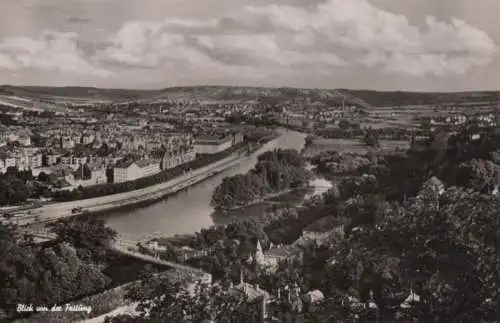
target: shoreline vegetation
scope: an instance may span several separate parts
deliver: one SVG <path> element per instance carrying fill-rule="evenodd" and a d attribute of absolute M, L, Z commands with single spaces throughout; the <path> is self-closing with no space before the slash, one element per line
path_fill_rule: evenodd
<path fill-rule="evenodd" d="M 215 222 L 213 226 L 207 229 L 208 230 L 216 228 L 220 226 L 233 225 L 240 223 L 251 222 L 265 227 L 271 222 L 278 219 L 269 217 L 269 215 L 277 212 L 279 213 L 301 205 L 306 194 L 313 189 L 308 187 L 306 188 L 288 190 L 285 192 L 281 192 L 272 197 L 268 197 L 260 203 L 251 204 L 229 211 L 223 212 L 215 210 L 212 216 Z M 196 237 L 196 233 L 189 233 L 185 234 L 178 234 L 171 236 L 162 236 L 149 239 L 146 243 L 156 241 L 161 246 L 180 246 L 189 245 Z"/>
<path fill-rule="evenodd" d="M 272 200 L 272 199 L 291 192 L 294 190 L 290 189 L 286 189 L 284 190 L 279 192 L 266 194 L 266 195 L 255 199 L 245 204 L 229 208 L 220 208 L 215 210 L 220 211 L 221 211 L 225 213 L 228 212 L 234 211 L 238 211 L 254 205 L 262 204 L 269 203 L 267 204 L 280 203 Z"/>
<path fill-rule="evenodd" d="M 218 212 L 225 213 L 263 202 L 269 199 L 297 189 L 305 188 L 308 184 L 312 176 L 310 171 L 306 170 L 306 161 L 296 150 L 288 149 L 277 149 L 279 150 L 269 151 L 260 155 L 254 168 L 245 174 L 241 174 L 226 178 L 215 189 L 212 197 L 211 204 Z"/>

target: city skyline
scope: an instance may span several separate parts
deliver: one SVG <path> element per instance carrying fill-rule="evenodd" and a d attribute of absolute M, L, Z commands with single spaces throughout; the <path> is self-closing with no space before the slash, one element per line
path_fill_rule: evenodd
<path fill-rule="evenodd" d="M 0 4 L 0 84 L 62 86 L 82 86 L 144 89 L 196 85 L 221 85 L 326 88 L 359 88 L 385 90 L 439 91 L 500 90 L 500 57 L 498 49 L 500 34 L 496 17 L 500 9 L 500 2 L 489 0 L 403 0 L 335 0 L 323 1 L 275 0 L 271 1 L 209 0 L 178 1 L 174 0 L 65 0 L 21 0 Z"/>

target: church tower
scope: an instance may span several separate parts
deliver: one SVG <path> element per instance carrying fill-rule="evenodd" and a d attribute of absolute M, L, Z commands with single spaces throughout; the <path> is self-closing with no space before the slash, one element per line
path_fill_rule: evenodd
<path fill-rule="evenodd" d="M 254 258 L 256 263 L 260 265 L 265 263 L 265 257 L 259 240 L 258 239 L 256 249 L 255 256 Z"/>

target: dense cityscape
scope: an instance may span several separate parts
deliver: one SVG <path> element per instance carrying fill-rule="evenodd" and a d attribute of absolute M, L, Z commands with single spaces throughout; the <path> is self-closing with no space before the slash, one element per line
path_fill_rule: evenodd
<path fill-rule="evenodd" d="M 1 192 L 3 207 L 2 264 L 4 318 L 17 322 L 213 322 L 332 322 L 444 322 L 452 314 L 455 321 L 493 322 L 499 317 L 497 240 L 499 224 L 497 215 L 499 177 L 497 128 L 498 112 L 493 93 L 470 94 L 468 103 L 461 94 L 436 101 L 433 93 L 405 99 L 395 107 L 386 102 L 398 96 L 376 92 L 361 95 L 346 91 L 321 97 L 320 90 L 276 90 L 282 97 L 226 103 L 204 103 L 199 100 L 183 101 L 72 104 L 68 98 L 63 112 L 56 100 L 43 111 L 15 105 L 12 93 L 20 89 L 6 88 L 1 118 L 3 131 Z M 107 226 L 106 214 L 124 206 L 142 209 L 141 202 L 177 199 L 176 193 L 206 181 L 215 181 L 209 207 L 215 224 L 189 233 L 149 236 L 133 240 L 124 239 L 121 232 Z M 246 170 L 234 175 L 223 175 L 250 156 L 256 157 Z M 278 145 L 282 137 L 303 143 L 300 150 Z M 227 102 L 241 90 L 227 87 Z M 327 186 L 319 192 L 318 179 Z M 220 172 L 220 179 L 209 179 Z"/>
<path fill-rule="evenodd" d="M 500 323 L 500 34 L 498 19 L 500 1 L 484 0 L 252 0 L 0 0 L 0 322 L 16 323 Z"/>

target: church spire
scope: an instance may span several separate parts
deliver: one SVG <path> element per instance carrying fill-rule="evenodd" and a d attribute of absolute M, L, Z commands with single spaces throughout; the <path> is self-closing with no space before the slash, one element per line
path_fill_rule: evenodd
<path fill-rule="evenodd" d="M 254 259 L 256 263 L 260 265 L 264 263 L 265 259 L 264 253 L 263 252 L 262 247 L 260 243 L 260 240 L 257 240 L 257 243 L 255 255 Z"/>
<path fill-rule="evenodd" d="M 262 246 L 261 248 L 260 240 L 257 240 L 256 253 L 263 253 Z"/>

